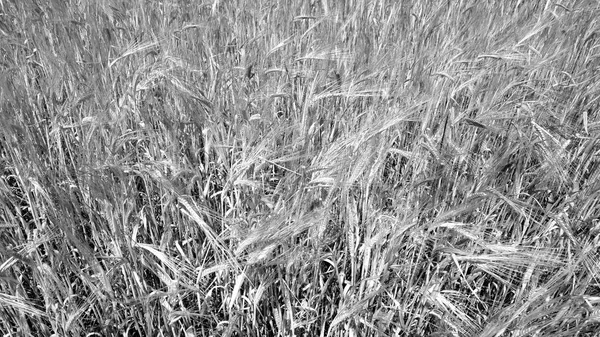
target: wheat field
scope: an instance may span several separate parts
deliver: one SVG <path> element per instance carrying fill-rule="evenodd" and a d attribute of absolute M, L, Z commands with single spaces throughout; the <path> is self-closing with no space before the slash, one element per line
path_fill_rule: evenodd
<path fill-rule="evenodd" d="M 0 0 L 0 331 L 2 336 L 548 336 L 600 336 L 600 12 L 596 1 L 536 1 L 330 0 L 96 1 Z"/>

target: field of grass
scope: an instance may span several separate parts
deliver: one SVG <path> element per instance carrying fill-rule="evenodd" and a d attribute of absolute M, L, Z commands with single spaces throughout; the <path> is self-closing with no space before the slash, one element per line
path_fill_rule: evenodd
<path fill-rule="evenodd" d="M 600 324 L 600 6 L 593 1 L 292 0 L 288 1 L 242 0 L 89 1 L 9 0 L 0 2 L 0 333 L 8 336 L 599 336 Z"/>

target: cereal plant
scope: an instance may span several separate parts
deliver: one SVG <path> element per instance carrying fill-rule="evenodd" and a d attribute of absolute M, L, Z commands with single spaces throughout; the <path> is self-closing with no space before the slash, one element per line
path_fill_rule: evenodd
<path fill-rule="evenodd" d="M 144 1 L 0 0 L 0 328 L 3 336 L 594 336 L 600 333 L 600 34 L 600 6 L 592 1 L 289 0 Z"/>

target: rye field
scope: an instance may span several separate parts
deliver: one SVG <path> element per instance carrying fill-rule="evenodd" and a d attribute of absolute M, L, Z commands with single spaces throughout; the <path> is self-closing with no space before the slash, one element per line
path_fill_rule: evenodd
<path fill-rule="evenodd" d="M 596 1 L 270 0 L 98 0 L 0 0 L 0 331 L 2 336 L 326 336 L 488 336 L 600 336 L 600 6 Z"/>

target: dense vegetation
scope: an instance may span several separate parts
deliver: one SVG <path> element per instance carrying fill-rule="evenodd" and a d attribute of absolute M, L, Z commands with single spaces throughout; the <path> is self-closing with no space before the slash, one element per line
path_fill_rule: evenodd
<path fill-rule="evenodd" d="M 5 335 L 73 336 L 591 336 L 600 331 L 599 237 L 600 181 L 600 9 L 595 1 L 432 1 L 359 0 L 229 1 L 80 1 L 10 0 L 0 2 L 0 330 Z"/>

